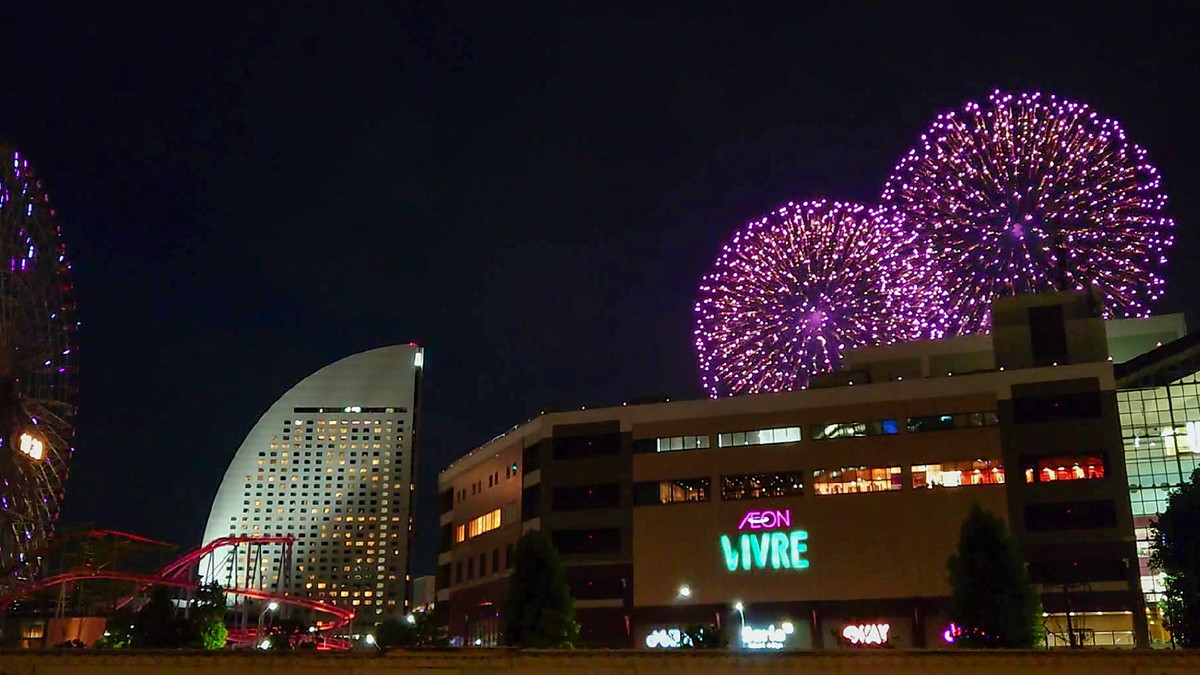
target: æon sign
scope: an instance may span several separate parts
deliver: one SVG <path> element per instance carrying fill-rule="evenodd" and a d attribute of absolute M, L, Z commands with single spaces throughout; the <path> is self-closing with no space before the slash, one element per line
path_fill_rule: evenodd
<path fill-rule="evenodd" d="M 753 530 L 762 529 L 773 529 L 777 527 L 791 527 L 791 516 L 790 509 L 786 510 L 775 510 L 749 511 L 745 514 L 738 527 L 739 531 L 749 529 Z"/>
<path fill-rule="evenodd" d="M 874 623 L 872 624 L 849 624 L 843 627 L 842 636 L 852 644 L 871 645 L 881 645 L 887 643 L 890 630 L 890 624 L 884 623 Z"/>

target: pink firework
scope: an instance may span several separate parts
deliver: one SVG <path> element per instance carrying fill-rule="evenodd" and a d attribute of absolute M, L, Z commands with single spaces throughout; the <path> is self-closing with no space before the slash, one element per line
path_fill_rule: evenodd
<path fill-rule="evenodd" d="M 1086 105 L 1038 93 L 1007 94 L 996 91 L 983 104 L 969 103 L 961 110 L 940 115 L 888 178 L 882 196 L 883 204 L 916 228 L 921 245 L 937 258 L 933 268 L 948 282 L 943 289 L 948 299 L 948 334 L 967 334 L 990 330 L 990 302 L 998 296 L 1092 287 L 1101 293 L 1104 317 L 1144 317 L 1163 291 L 1164 281 L 1160 274 L 1173 240 L 1174 222 L 1164 214 L 1166 201 L 1158 171 L 1147 160 L 1144 149 L 1128 141 L 1118 122 L 1100 116 Z"/>
<path fill-rule="evenodd" d="M 723 248 L 711 271 L 700 282 L 694 338 L 704 385 L 712 397 L 793 390 L 807 386 L 810 376 L 837 368 L 845 349 L 943 335 L 937 312 L 942 303 L 932 301 L 926 285 L 932 271 L 926 268 L 929 258 L 914 246 L 914 233 L 880 210 L 856 204 L 820 200 L 788 204 L 743 228 Z"/>

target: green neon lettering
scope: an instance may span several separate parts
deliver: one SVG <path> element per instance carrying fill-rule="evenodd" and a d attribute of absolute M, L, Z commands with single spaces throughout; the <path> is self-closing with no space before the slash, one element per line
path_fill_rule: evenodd
<path fill-rule="evenodd" d="M 803 554 L 807 552 L 807 546 L 805 542 L 808 537 L 808 533 L 804 529 L 790 532 L 789 538 L 791 551 L 791 567 L 794 569 L 805 569 L 809 567 L 809 561 L 803 558 Z"/>
<path fill-rule="evenodd" d="M 789 557 L 789 537 L 787 533 L 781 532 L 775 532 L 771 534 L 771 566 L 775 569 L 785 569 L 791 567 Z"/>
<path fill-rule="evenodd" d="M 803 570 L 809 568 L 811 562 L 806 559 L 808 533 L 804 530 L 795 530 L 788 532 L 778 530 L 759 534 L 742 533 L 735 545 L 730 535 L 720 535 L 720 544 L 725 565 L 728 571 L 735 572 L 740 568 L 747 571 L 754 569 L 784 569 Z"/>
<path fill-rule="evenodd" d="M 729 571 L 735 571 L 738 565 L 739 559 L 738 552 L 733 549 L 728 535 L 721 535 L 720 540 L 726 566 Z"/>
<path fill-rule="evenodd" d="M 749 538 L 754 560 L 755 567 L 759 569 L 766 569 L 769 552 L 771 537 L 771 533 L 765 533 L 760 536 L 762 537 L 750 535 L 741 535 Z"/>

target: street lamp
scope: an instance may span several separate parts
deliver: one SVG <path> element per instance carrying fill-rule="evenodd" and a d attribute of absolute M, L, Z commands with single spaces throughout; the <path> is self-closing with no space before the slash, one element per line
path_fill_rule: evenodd
<path fill-rule="evenodd" d="M 415 625 L 416 621 L 416 618 L 414 614 L 410 613 L 405 618 L 406 622 L 411 625 Z"/>
<path fill-rule="evenodd" d="M 692 590 L 688 584 L 684 584 L 679 587 L 677 594 L 679 598 L 689 598 L 692 594 Z"/>
<path fill-rule="evenodd" d="M 277 602 L 271 601 L 260 614 L 258 621 L 258 629 L 257 633 L 260 637 L 263 633 L 265 616 L 268 612 L 272 612 L 278 609 L 279 606 Z M 265 649 L 270 647 L 262 647 Z"/>
<path fill-rule="evenodd" d="M 741 622 L 741 628 L 744 633 L 745 628 L 744 605 L 741 601 L 736 601 L 733 607 L 739 614 Z"/>

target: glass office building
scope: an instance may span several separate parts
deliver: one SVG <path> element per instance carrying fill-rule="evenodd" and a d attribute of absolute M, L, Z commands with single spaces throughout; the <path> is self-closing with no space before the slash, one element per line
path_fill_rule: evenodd
<path fill-rule="evenodd" d="M 1163 590 L 1161 575 L 1154 575 L 1148 566 L 1152 520 L 1165 509 L 1169 492 L 1188 480 L 1200 463 L 1200 337 L 1193 334 L 1163 346 L 1118 367 L 1118 402 L 1134 523 L 1138 549 L 1141 582 L 1150 615 L 1152 638 L 1169 639 L 1162 631 L 1158 614 Z"/>

